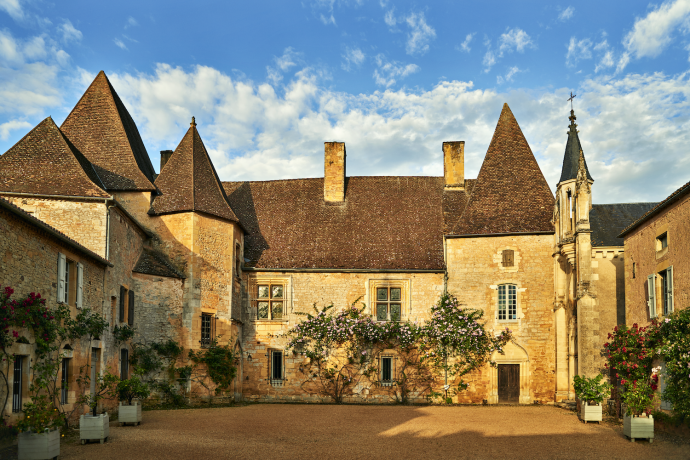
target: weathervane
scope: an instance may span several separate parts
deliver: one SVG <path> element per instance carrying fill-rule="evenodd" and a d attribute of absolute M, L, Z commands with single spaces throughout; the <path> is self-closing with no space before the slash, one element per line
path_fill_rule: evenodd
<path fill-rule="evenodd" d="M 577 96 L 573 94 L 571 90 L 570 95 L 571 97 L 567 100 L 571 102 L 571 112 L 573 109 L 573 99 Z"/>

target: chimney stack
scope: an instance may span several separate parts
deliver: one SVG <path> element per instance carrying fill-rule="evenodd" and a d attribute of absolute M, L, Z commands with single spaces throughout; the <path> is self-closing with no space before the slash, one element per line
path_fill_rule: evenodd
<path fill-rule="evenodd" d="M 345 202 L 345 180 L 346 174 L 345 165 L 346 157 L 345 142 L 325 142 L 325 165 L 324 188 L 324 199 L 326 203 L 341 204 Z"/>
<path fill-rule="evenodd" d="M 164 151 L 160 151 L 160 172 L 162 172 L 163 168 L 170 158 L 172 156 L 173 152 L 172 150 L 162 150 Z"/>
<path fill-rule="evenodd" d="M 451 142 L 443 142 L 444 166 L 445 190 L 459 190 L 461 191 L 465 189 L 464 166 L 464 141 L 455 141 Z"/>

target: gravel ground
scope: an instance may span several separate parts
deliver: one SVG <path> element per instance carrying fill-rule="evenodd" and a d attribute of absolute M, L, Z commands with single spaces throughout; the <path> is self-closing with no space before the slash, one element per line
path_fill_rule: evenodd
<path fill-rule="evenodd" d="M 223 408 L 144 412 L 144 420 L 140 426 L 119 427 L 114 421 L 111 425 L 109 441 L 104 444 L 93 443 L 82 446 L 66 438 L 62 445 L 60 458 L 64 460 L 81 459 L 181 459 L 214 458 L 328 459 L 335 458 L 359 459 L 378 458 L 454 458 L 604 459 L 625 458 L 664 459 L 690 459 L 690 440 L 669 436 L 659 433 L 652 444 L 640 441 L 632 443 L 622 435 L 622 427 L 614 423 L 582 424 L 575 413 L 550 406 L 467 406 L 445 407 L 298 405 L 258 404 Z"/>

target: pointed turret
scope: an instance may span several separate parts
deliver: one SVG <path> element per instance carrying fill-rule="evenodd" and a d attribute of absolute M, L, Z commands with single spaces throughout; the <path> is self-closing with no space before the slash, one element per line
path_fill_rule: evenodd
<path fill-rule="evenodd" d="M 554 199 L 549 187 L 521 130 L 508 105 L 504 103 L 495 131 L 466 208 L 453 233 L 458 234 L 484 234 L 541 232 L 554 231 L 551 222 Z"/>
<path fill-rule="evenodd" d="M 156 187 L 160 190 L 161 195 L 156 197 L 150 211 L 155 214 L 164 214 L 195 211 L 210 214 L 228 220 L 237 222 L 238 220 L 230 205 L 208 153 L 198 132 L 194 118 L 193 117 L 189 129 L 176 149 L 161 171 L 155 182 Z"/>
<path fill-rule="evenodd" d="M 561 176 L 559 182 L 576 179 L 577 177 L 582 149 L 578 135 L 577 126 L 575 122 L 576 118 L 574 114 L 574 110 L 571 110 L 570 121 L 568 136 L 563 163 Z M 584 166 L 586 173 L 587 179 L 593 180 L 588 169 L 583 156 Z"/>
<path fill-rule="evenodd" d="M 0 158 L 0 192 L 87 197 L 110 197 L 104 190 L 104 186 L 91 163 L 66 138 L 49 116 L 39 124 L 4 154 Z"/>
<path fill-rule="evenodd" d="M 153 181 L 155 172 L 136 125 L 103 71 L 101 71 L 84 94 L 62 125 L 61 130 L 67 137 L 94 165 L 107 190 L 120 191 L 154 191 Z"/>

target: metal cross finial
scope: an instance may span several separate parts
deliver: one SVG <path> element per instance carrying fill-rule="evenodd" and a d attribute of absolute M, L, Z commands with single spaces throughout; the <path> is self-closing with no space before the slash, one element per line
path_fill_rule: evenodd
<path fill-rule="evenodd" d="M 571 102 L 571 112 L 573 109 L 573 99 L 577 96 L 573 94 L 571 90 L 570 96 L 572 96 L 567 100 Z"/>
<path fill-rule="evenodd" d="M 195 127 L 196 125 L 195 118 L 193 115 L 192 120 L 190 124 L 191 127 Z"/>

